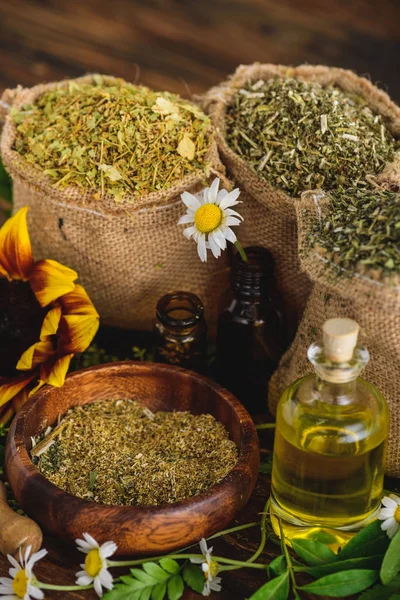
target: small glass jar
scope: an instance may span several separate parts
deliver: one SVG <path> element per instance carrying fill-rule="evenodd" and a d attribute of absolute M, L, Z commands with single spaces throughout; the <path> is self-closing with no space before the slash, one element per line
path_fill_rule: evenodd
<path fill-rule="evenodd" d="M 157 317 L 155 325 L 155 361 L 176 365 L 202 373 L 206 372 L 207 356 L 207 330 L 204 315 L 204 307 L 202 301 L 194 294 L 182 291 L 178 291 L 164 295 L 158 302 L 156 311 Z"/>

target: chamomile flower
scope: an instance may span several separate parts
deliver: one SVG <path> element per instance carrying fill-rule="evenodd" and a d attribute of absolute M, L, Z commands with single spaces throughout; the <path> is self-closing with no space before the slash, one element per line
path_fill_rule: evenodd
<path fill-rule="evenodd" d="M 110 591 L 113 587 L 113 579 L 107 568 L 108 566 L 107 558 L 111 557 L 117 549 L 117 545 L 111 541 L 106 542 L 100 546 L 93 537 L 87 533 L 83 533 L 84 540 L 77 539 L 76 543 L 80 551 L 86 554 L 85 563 L 80 565 L 83 570 L 76 573 L 77 581 L 77 585 L 83 586 L 93 584 L 94 589 L 98 596 L 102 598 L 103 592 L 103 587 Z"/>
<path fill-rule="evenodd" d="M 38 588 L 37 582 L 32 572 L 33 567 L 37 561 L 44 557 L 48 552 L 44 549 L 30 555 L 32 547 L 28 546 L 23 556 L 21 549 L 19 551 L 19 562 L 12 555 L 6 555 L 12 566 L 9 571 L 11 578 L 0 577 L 0 592 L 4 600 L 41 600 L 45 597 L 43 591 Z"/>
<path fill-rule="evenodd" d="M 190 224 L 183 232 L 188 239 L 193 238 L 197 243 L 198 253 L 202 262 L 207 262 L 207 250 L 210 249 L 215 258 L 219 258 L 221 251 L 226 249 L 227 241 L 236 244 L 237 238 L 231 227 L 240 225 L 242 219 L 241 215 L 231 208 L 239 203 L 237 199 L 241 191 L 237 188 L 230 192 L 224 189 L 219 190 L 220 180 L 216 177 L 211 186 L 204 189 L 201 193 L 194 195 L 188 192 L 181 193 L 181 198 L 187 209 L 186 214 L 181 217 L 177 224 Z"/>
<path fill-rule="evenodd" d="M 205 581 L 204 587 L 202 592 L 203 596 L 209 596 L 212 591 L 221 592 L 221 578 L 216 576 L 219 571 L 219 564 L 210 557 L 214 547 L 208 548 L 206 541 L 203 537 L 200 542 L 200 549 L 203 555 L 203 558 L 191 558 L 191 563 L 200 564 L 204 575 Z"/>
<path fill-rule="evenodd" d="M 377 518 L 383 521 L 381 527 L 383 531 L 386 531 L 389 538 L 393 538 L 400 529 L 400 497 L 390 493 L 389 497 L 383 497 L 382 502 L 383 507 L 380 512 Z"/>

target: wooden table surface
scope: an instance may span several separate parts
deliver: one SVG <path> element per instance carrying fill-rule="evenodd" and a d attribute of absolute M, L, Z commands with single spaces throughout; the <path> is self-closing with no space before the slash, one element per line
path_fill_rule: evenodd
<path fill-rule="evenodd" d="M 222 80 L 240 64 L 257 61 L 290 64 L 305 62 L 320 63 L 353 69 L 387 88 L 395 100 L 400 101 L 400 27 L 400 1 L 394 0 L 121 0 L 0 0 L 0 90 L 20 84 L 30 86 L 39 82 L 77 76 L 89 71 L 109 73 L 131 80 L 137 79 L 155 88 L 176 91 L 186 96 L 203 91 Z"/>

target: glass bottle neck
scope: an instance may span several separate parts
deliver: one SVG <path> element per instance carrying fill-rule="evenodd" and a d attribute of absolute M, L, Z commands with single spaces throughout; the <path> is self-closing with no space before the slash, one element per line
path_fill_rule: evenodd
<path fill-rule="evenodd" d="M 317 375 L 317 387 L 319 394 L 319 400 L 328 404 L 342 406 L 347 405 L 354 402 L 356 398 L 357 381 L 357 377 L 347 382 L 336 382 L 326 381 Z"/>
<path fill-rule="evenodd" d="M 263 296 L 268 296 L 269 287 L 275 286 L 273 274 L 274 262 L 272 255 L 267 249 L 260 247 L 250 247 L 245 249 L 248 260 L 248 262 L 244 262 L 238 254 L 232 271 L 231 278 L 232 288 L 237 298 L 243 300 L 259 302 Z"/>

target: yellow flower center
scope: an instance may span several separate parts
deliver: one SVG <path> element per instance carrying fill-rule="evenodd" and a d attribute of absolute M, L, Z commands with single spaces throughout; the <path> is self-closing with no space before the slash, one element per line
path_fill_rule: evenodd
<path fill-rule="evenodd" d="M 26 594 L 28 589 L 29 579 L 26 574 L 24 570 L 20 570 L 16 575 L 13 580 L 12 585 L 14 592 L 18 598 L 24 598 Z"/>
<path fill-rule="evenodd" d="M 217 205 L 213 204 L 205 204 L 198 208 L 194 218 L 196 226 L 199 231 L 203 233 L 208 233 L 215 230 L 221 224 L 222 218 L 222 211 Z"/>
<path fill-rule="evenodd" d="M 90 577 L 94 577 L 98 576 L 103 566 L 103 562 L 100 555 L 98 548 L 90 550 L 85 559 L 85 569 L 87 573 Z"/>
<path fill-rule="evenodd" d="M 219 566 L 217 562 L 212 560 L 208 563 L 208 569 L 204 574 L 206 580 L 208 580 L 211 576 L 212 578 L 216 577 L 219 572 Z"/>
<path fill-rule="evenodd" d="M 396 509 L 395 514 L 394 512 L 394 517 L 396 521 L 400 524 L 400 504 Z"/>

